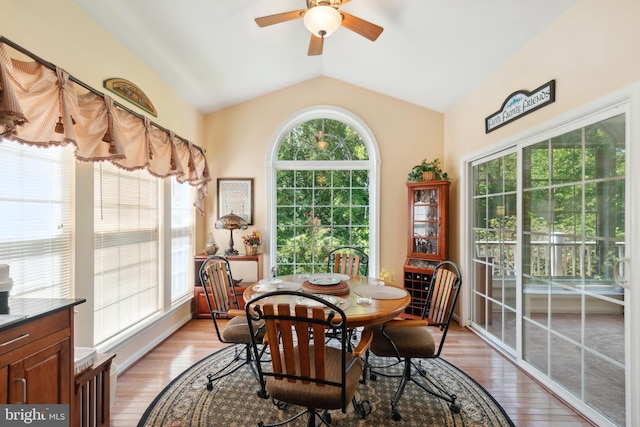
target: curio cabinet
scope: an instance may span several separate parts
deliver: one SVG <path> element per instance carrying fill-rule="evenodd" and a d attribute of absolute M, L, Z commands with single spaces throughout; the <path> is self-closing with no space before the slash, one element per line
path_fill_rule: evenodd
<path fill-rule="evenodd" d="M 407 257 L 404 267 L 404 283 L 406 290 L 412 294 L 412 304 L 406 309 L 406 313 L 413 316 L 419 316 L 422 309 L 413 303 L 424 301 L 434 268 L 438 263 L 447 259 L 448 253 L 448 221 L 449 191 L 450 181 L 444 180 L 438 181 L 408 182 L 408 240 Z"/>

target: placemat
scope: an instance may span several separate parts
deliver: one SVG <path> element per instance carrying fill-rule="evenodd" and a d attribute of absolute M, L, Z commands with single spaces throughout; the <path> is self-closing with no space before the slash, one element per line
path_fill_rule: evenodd
<path fill-rule="evenodd" d="M 406 297 L 408 292 L 403 289 L 392 286 L 382 286 L 362 285 L 355 288 L 354 291 L 357 294 L 364 297 L 369 297 L 375 299 L 398 299 Z"/>
<path fill-rule="evenodd" d="M 308 281 L 305 281 L 302 286 L 304 292 L 320 294 L 329 295 L 338 295 L 345 294 L 349 292 L 349 287 L 348 282 L 342 281 L 335 285 L 316 285 L 312 284 Z"/>

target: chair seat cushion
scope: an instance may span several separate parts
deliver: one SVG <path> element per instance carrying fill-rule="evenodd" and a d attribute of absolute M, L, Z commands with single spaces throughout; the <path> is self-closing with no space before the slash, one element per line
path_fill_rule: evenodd
<path fill-rule="evenodd" d="M 221 332 L 222 338 L 225 342 L 251 344 L 251 337 L 246 317 L 238 316 L 230 319 Z M 253 322 L 255 330 L 264 326 L 264 321 Z M 259 335 L 261 338 L 264 334 L 264 327 Z"/>
<path fill-rule="evenodd" d="M 342 409 L 341 387 L 326 385 L 321 387 L 312 382 L 305 384 L 300 381 L 290 382 L 286 379 L 277 379 L 273 377 L 267 377 L 266 388 L 272 398 L 303 407 L 318 409 Z M 326 346 L 326 380 L 341 382 L 341 360 L 342 354 L 341 350 Z M 358 358 L 346 375 L 346 397 L 345 406 L 349 404 L 354 395 L 359 382 L 362 371 L 362 361 Z M 347 366 L 353 357 L 349 352 L 346 356 Z M 314 368 L 313 363 L 310 370 L 313 376 Z M 298 363 L 296 363 L 296 371 L 300 372 Z M 297 355 L 297 347 L 295 350 Z"/>
<path fill-rule="evenodd" d="M 370 349 L 375 355 L 386 357 L 407 357 L 426 358 L 434 356 L 436 351 L 435 341 L 433 335 L 429 332 L 427 327 L 422 326 L 410 327 L 388 327 L 384 328 L 384 332 L 388 337 L 384 336 L 382 330 L 382 326 L 378 326 L 366 327 L 373 332 L 373 337 Z M 393 341 L 398 350 L 398 354 L 394 349 L 389 339 Z"/>

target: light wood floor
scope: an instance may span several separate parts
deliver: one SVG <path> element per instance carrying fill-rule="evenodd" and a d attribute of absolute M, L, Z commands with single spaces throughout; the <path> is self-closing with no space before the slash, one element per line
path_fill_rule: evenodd
<path fill-rule="evenodd" d="M 480 383 L 503 407 L 517 427 L 529 427 L 559 426 L 566 427 L 592 425 L 527 375 L 469 330 L 455 324 L 451 327 L 443 352 L 443 357 Z M 216 340 L 211 320 L 192 320 L 117 378 L 116 394 L 111 417 L 113 427 L 135 427 L 147 407 L 171 380 L 198 361 L 224 346 Z"/>

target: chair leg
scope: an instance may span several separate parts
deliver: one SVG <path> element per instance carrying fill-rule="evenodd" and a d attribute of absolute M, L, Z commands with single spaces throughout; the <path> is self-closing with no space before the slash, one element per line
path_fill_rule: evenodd
<path fill-rule="evenodd" d="M 354 413 L 359 417 L 357 418 L 363 419 L 367 417 L 372 411 L 372 407 L 370 401 L 364 399 L 358 402 L 355 395 L 352 399 L 352 404 L 354 408 Z"/>
<path fill-rule="evenodd" d="M 225 377 L 231 374 L 236 371 L 246 363 L 244 360 L 231 369 L 228 369 L 235 363 L 242 359 L 241 358 L 242 352 L 238 352 L 236 348 L 235 355 L 233 359 L 223 367 L 216 372 L 207 375 L 208 382 L 206 386 L 207 390 L 211 391 L 213 388 L 213 382 Z"/>
<path fill-rule="evenodd" d="M 376 381 L 378 375 L 390 378 L 400 378 L 404 375 L 400 374 L 388 374 L 377 369 L 387 369 L 402 363 L 402 359 L 398 359 L 392 363 L 382 366 L 374 366 L 370 364 L 369 359 L 370 353 L 368 350 L 365 354 L 364 368 L 363 371 L 363 380 L 360 382 L 366 384 L 366 376 L 373 381 Z"/>
<path fill-rule="evenodd" d="M 213 382 L 225 377 L 233 373 L 245 365 L 248 365 L 257 381 L 261 381 L 253 363 L 254 362 L 250 345 L 246 344 L 245 347 L 245 358 L 242 360 L 242 352 L 237 350 L 233 359 L 227 364 L 216 372 L 215 373 L 207 374 L 208 381 L 206 387 L 210 392 L 213 388 Z M 229 369 L 232 365 L 238 361 L 242 361 L 231 369 Z M 264 347 L 261 354 L 264 353 Z"/>
<path fill-rule="evenodd" d="M 257 381 L 260 382 L 260 378 L 258 373 L 254 365 L 254 362 L 251 350 L 251 346 L 247 344 L 246 349 L 246 360 L 249 366 L 249 367 Z M 263 353 L 264 351 L 264 347 L 262 351 Z"/>
<path fill-rule="evenodd" d="M 454 413 L 460 413 L 460 406 L 457 402 L 457 395 L 455 394 L 448 393 L 434 381 L 427 377 L 425 369 L 420 366 L 415 366 L 416 369 L 420 376 L 431 383 L 438 391 L 428 387 L 421 383 L 417 381 L 412 377 L 409 379 L 422 389 L 427 392 L 450 403 L 449 408 Z M 413 362 L 409 361 L 409 364 L 413 364 Z"/>
<path fill-rule="evenodd" d="M 397 408 L 398 403 L 402 395 L 407 382 L 411 380 L 411 363 L 409 358 L 405 358 L 405 361 L 403 370 L 403 374 L 399 385 L 391 405 L 391 415 L 393 420 L 397 421 L 401 419 L 401 416 Z"/>

